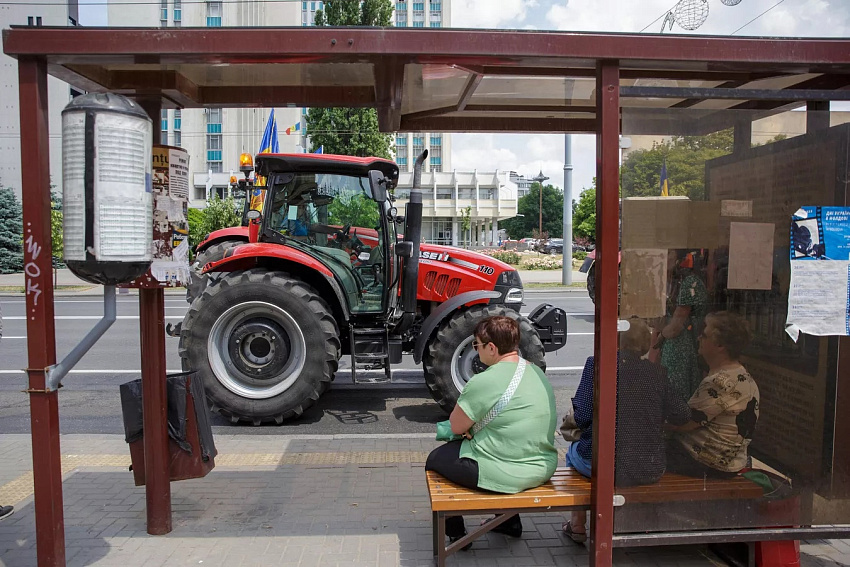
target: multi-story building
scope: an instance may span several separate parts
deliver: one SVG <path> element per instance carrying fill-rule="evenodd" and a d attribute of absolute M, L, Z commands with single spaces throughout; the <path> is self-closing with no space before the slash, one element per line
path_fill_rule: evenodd
<path fill-rule="evenodd" d="M 510 180 L 509 172 L 423 172 L 421 183 L 423 194 L 423 217 L 422 236 L 425 242 L 457 246 L 485 247 L 495 245 L 499 242 L 499 221 L 516 216 L 517 208 L 517 185 Z M 397 208 L 402 211 L 409 198 L 413 172 L 402 172 L 395 192 Z M 464 228 L 464 219 L 467 215 L 469 219 L 468 228 Z"/>
<path fill-rule="evenodd" d="M 512 171 L 509 174 L 510 181 L 517 185 L 517 197 L 518 199 L 528 194 L 534 181 L 530 178 Z"/>
<path fill-rule="evenodd" d="M 189 152 L 193 186 L 190 196 L 190 207 L 203 207 L 209 194 L 226 195 L 232 171 L 238 174 L 239 156 L 242 152 L 256 153 L 270 113 L 270 109 L 253 108 L 209 108 L 205 109 L 163 109 L 160 123 L 162 143 L 182 147 Z M 296 26 L 302 17 L 302 7 L 312 3 L 247 1 L 243 2 L 210 1 L 202 2 L 183 2 L 179 0 L 161 0 L 158 5 L 130 0 L 108 0 L 108 26 L 187 27 Z M 301 109 L 282 107 L 275 110 L 281 152 L 301 152 L 303 125 L 295 134 L 287 135 L 285 130 L 301 123 Z"/>
<path fill-rule="evenodd" d="M 21 180 L 26 171 L 26 164 L 21 163 L 18 65 L 17 60 L 4 54 L 0 48 L 0 140 L 0 188 L 12 187 L 19 200 L 21 196 Z M 0 29 L 15 25 L 73 26 L 78 25 L 78 5 L 77 0 L 36 3 L 26 0 L 8 0 L 0 4 Z M 61 111 L 76 93 L 67 83 L 48 76 L 49 142 L 49 155 L 51 184 L 61 191 L 62 170 L 61 135 Z"/>

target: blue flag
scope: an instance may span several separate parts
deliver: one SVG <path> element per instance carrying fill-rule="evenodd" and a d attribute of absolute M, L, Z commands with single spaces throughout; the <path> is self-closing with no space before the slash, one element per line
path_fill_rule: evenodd
<path fill-rule="evenodd" d="M 276 121 L 274 115 L 274 109 L 272 109 L 260 144 L 260 148 L 258 153 L 280 153 L 278 135 Z"/>
<path fill-rule="evenodd" d="M 322 145 L 313 153 L 318 154 L 323 154 L 323 145 Z"/>
<path fill-rule="evenodd" d="M 666 159 L 663 164 L 660 176 L 660 196 L 669 196 L 668 181 L 667 176 Z"/>

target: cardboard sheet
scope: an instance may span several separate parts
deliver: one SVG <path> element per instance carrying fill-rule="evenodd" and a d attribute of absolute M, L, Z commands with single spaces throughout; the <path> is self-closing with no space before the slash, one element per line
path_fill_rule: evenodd
<path fill-rule="evenodd" d="M 730 226 L 729 260 L 727 289 L 770 290 L 772 285 L 773 263 L 773 245 L 775 226 L 771 223 L 753 223 L 733 222 Z"/>
<path fill-rule="evenodd" d="M 632 249 L 623 251 L 621 263 L 621 292 L 620 319 L 626 319 L 630 317 L 651 318 L 664 316 L 666 312 L 667 260 L 668 251 L 664 249 Z"/>
<path fill-rule="evenodd" d="M 685 197 L 637 197 L 623 199 L 622 245 L 623 249 L 690 249 L 713 248 L 718 245 L 719 237 L 720 201 L 695 202 Z"/>

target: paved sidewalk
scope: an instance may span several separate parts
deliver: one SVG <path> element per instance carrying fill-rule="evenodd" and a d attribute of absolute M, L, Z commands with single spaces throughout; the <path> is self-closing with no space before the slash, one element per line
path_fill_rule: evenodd
<path fill-rule="evenodd" d="M 67 435 L 62 437 L 67 565 L 123 567 L 173 565 L 236 566 L 432 566 L 431 521 L 423 470 L 424 458 L 437 443 L 428 435 L 347 436 L 217 435 L 217 466 L 206 478 L 172 483 L 173 532 L 165 536 L 150 536 L 145 532 L 145 487 L 136 488 L 128 471 L 129 455 L 122 435 Z M 523 516 L 525 532 L 520 540 L 492 533 L 475 543 L 471 551 L 450 557 L 448 564 L 461 566 L 588 565 L 587 549 L 570 542 L 560 532 L 562 514 L 538 514 Z M 15 515 L 0 523 L 0 565 L 15 567 L 36 566 L 30 442 L 27 435 L 0 435 L 0 502 L 17 506 Z M 615 565 L 646 566 L 715 566 L 723 563 L 702 545 L 615 551 Z M 850 549 L 844 541 L 818 541 L 803 546 L 803 566 L 850 565 Z M 480 520 L 469 517 L 469 525 Z"/>

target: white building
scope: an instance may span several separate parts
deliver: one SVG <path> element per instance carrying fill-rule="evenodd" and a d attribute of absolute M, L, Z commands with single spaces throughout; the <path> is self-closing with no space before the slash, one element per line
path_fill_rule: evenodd
<path fill-rule="evenodd" d="M 190 207 L 204 207 L 207 196 L 207 184 L 212 172 L 213 192 L 222 196 L 226 194 L 231 171 L 239 176 L 239 155 L 244 152 L 254 154 L 259 151 L 259 146 L 271 109 L 251 108 L 208 108 L 204 109 L 163 109 L 161 119 L 162 143 L 182 147 L 188 151 L 194 186 L 190 195 Z M 141 3 L 136 0 L 108 0 L 108 25 L 119 27 L 191 27 L 296 26 L 301 20 L 303 3 L 291 2 L 182 2 L 178 0 L 162 0 L 159 4 Z M 302 126 L 298 133 L 287 135 L 285 130 L 301 122 L 301 111 L 297 108 L 275 108 L 280 151 L 286 153 L 300 152 Z"/>
<path fill-rule="evenodd" d="M 21 199 L 21 180 L 27 169 L 27 164 L 21 164 L 18 64 L 17 60 L 2 53 L 0 48 L 0 188 L 12 187 L 17 197 Z M 0 6 L 0 29 L 7 28 L 12 25 L 29 25 L 60 26 L 77 25 L 78 19 L 77 2 L 58 2 L 47 4 L 34 3 L 27 0 L 5 0 Z M 61 145 L 61 112 L 73 96 L 68 84 L 48 76 L 49 142 L 49 155 L 51 182 L 61 191 L 62 160 Z"/>
<path fill-rule="evenodd" d="M 426 172 L 422 174 L 423 208 L 422 236 L 428 243 L 462 246 L 483 247 L 497 244 L 499 240 L 499 221 L 516 216 L 517 210 L 517 185 L 510 180 L 510 173 L 499 171 L 485 173 L 452 171 L 448 172 Z M 412 185 L 413 173 L 404 171 L 400 176 L 395 193 L 397 200 L 394 204 L 403 215 Z M 463 219 L 469 212 L 469 230 L 463 231 Z"/>

